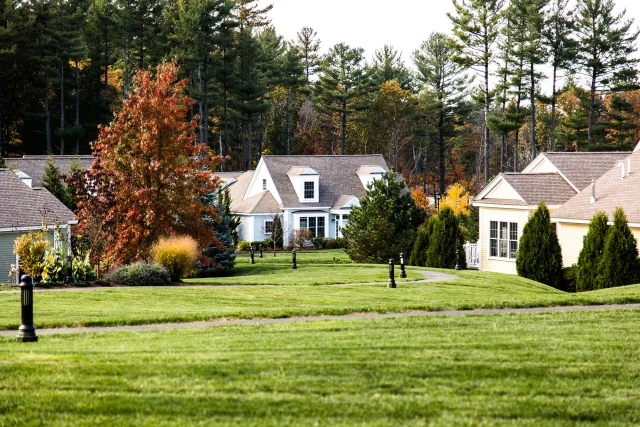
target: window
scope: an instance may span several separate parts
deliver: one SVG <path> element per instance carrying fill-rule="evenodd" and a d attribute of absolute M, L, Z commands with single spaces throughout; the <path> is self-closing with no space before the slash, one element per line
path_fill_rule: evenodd
<path fill-rule="evenodd" d="M 268 180 L 264 179 L 262 181 L 262 187 L 263 191 L 266 191 L 267 189 L 267 181 Z"/>
<path fill-rule="evenodd" d="M 313 181 L 309 182 L 310 181 L 305 181 L 304 184 L 304 199 L 314 199 L 315 197 L 315 186 Z"/>
<path fill-rule="evenodd" d="M 273 221 L 271 220 L 265 220 L 264 223 L 264 234 L 272 234 L 273 230 Z"/>
<path fill-rule="evenodd" d="M 319 217 L 300 217 L 300 229 L 304 228 L 308 229 L 311 233 L 313 238 L 318 237 L 325 237 L 325 216 Z"/>
<path fill-rule="evenodd" d="M 490 233 L 489 256 L 492 257 L 508 259 L 515 259 L 517 255 L 518 245 L 518 225 L 517 223 L 490 221 Z"/>

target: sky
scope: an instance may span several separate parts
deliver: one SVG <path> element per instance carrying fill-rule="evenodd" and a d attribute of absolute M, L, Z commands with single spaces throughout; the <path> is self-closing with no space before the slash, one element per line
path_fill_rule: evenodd
<path fill-rule="evenodd" d="M 258 0 L 261 6 L 273 3 L 273 8 L 268 14 L 277 32 L 287 40 L 293 40 L 302 27 L 308 26 L 316 30 L 321 41 L 321 52 L 324 53 L 336 43 L 343 42 L 352 47 L 361 47 L 365 49 L 365 56 L 370 60 L 375 51 L 387 44 L 402 52 L 402 57 L 407 65 L 411 66 L 411 55 L 432 32 L 443 32 L 451 35 L 451 25 L 446 13 L 453 12 L 452 0 L 284 0 Z M 619 13 L 626 7 L 625 18 L 635 18 L 635 26 L 640 25 L 640 0 L 614 0 Z"/>

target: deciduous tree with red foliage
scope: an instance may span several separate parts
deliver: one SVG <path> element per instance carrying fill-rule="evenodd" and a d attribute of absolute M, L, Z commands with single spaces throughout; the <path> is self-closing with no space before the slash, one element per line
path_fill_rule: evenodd
<path fill-rule="evenodd" d="M 106 206 L 103 213 L 105 240 L 109 242 L 106 252 L 115 262 L 126 263 L 147 258 L 151 247 L 161 235 L 185 234 L 193 236 L 203 248 L 218 243 L 210 221 L 219 219 L 215 207 L 202 200 L 204 196 L 217 190 L 218 182 L 210 173 L 218 160 L 205 145 L 193 143 L 197 120 L 186 120 L 187 110 L 194 101 L 184 94 L 185 80 L 177 81 L 178 66 L 174 62 L 160 64 L 155 75 L 150 71 L 139 71 L 135 79 L 134 88 L 109 126 L 100 127 L 98 139 L 94 144 L 95 154 L 108 182 L 112 184 L 110 202 Z M 81 222 L 91 222 L 91 204 L 99 203 L 99 198 L 87 197 L 78 212 Z"/>

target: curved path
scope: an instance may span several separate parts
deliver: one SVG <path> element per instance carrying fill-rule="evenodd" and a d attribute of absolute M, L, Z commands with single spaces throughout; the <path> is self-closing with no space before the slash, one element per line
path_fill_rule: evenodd
<path fill-rule="evenodd" d="M 453 316 L 508 314 L 516 314 L 603 310 L 622 309 L 640 309 L 640 304 L 613 304 L 609 305 L 573 306 L 527 308 L 499 309 L 452 310 L 440 311 L 416 311 L 396 313 L 374 313 L 339 315 L 330 315 L 266 319 L 236 320 L 222 320 L 193 322 L 104 327 L 84 327 L 70 328 L 36 329 L 37 335 L 73 334 L 86 333 L 97 333 L 131 331 L 157 331 L 181 329 L 239 325 L 259 325 L 329 320 L 358 320 L 412 317 Z M 0 336 L 12 337 L 17 335 L 17 330 L 13 331 L 0 331 Z"/>
<path fill-rule="evenodd" d="M 458 276 L 442 272 L 418 270 L 412 270 L 426 277 L 423 279 L 398 282 L 398 285 L 408 284 L 439 282 L 458 280 Z M 91 291 L 105 289 L 109 289 L 126 288 L 126 286 L 118 287 L 90 286 L 92 287 L 72 287 L 50 288 L 34 288 L 34 292 L 38 293 L 42 292 L 77 291 Z M 193 283 L 195 284 L 183 283 L 185 284 L 162 286 L 163 287 L 198 287 L 215 289 L 230 288 L 253 288 L 261 286 L 284 286 L 282 285 L 229 285 L 203 284 Z M 352 283 L 340 284 L 318 285 L 319 286 L 348 286 L 371 285 L 386 285 L 388 282 L 364 282 L 362 283 Z M 0 292 L 1 293 L 20 293 L 19 288 Z M 139 286 L 135 288 L 157 288 L 157 286 Z"/>

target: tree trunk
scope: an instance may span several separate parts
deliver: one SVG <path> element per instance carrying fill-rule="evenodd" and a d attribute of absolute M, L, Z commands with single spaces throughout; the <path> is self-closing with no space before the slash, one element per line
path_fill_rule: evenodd
<path fill-rule="evenodd" d="M 446 189 L 445 180 L 445 149 L 444 126 L 444 112 L 441 102 L 441 107 L 439 115 L 438 131 L 439 153 L 439 181 L 440 193 L 444 194 Z"/>
<path fill-rule="evenodd" d="M 343 106 L 342 115 L 342 155 L 346 155 L 347 153 L 346 143 L 347 131 L 347 106 L 346 101 L 343 101 L 343 103 L 342 108 Z"/>
<path fill-rule="evenodd" d="M 489 139 L 490 135 L 489 131 L 488 120 L 490 114 L 489 105 L 489 64 L 488 60 L 485 60 L 484 67 L 484 123 L 485 127 L 484 132 L 484 140 L 483 142 L 485 154 L 484 159 L 484 185 L 488 184 L 490 175 L 489 170 Z M 489 46 L 485 41 L 485 54 L 489 54 Z M 486 33 L 485 35 L 485 39 L 486 41 Z"/>
<path fill-rule="evenodd" d="M 64 65 L 61 63 L 60 72 L 60 122 L 60 155 L 64 155 L 65 143 L 64 133 L 65 127 L 65 121 L 64 88 Z"/>
<path fill-rule="evenodd" d="M 530 61 L 530 77 L 531 81 L 530 88 L 531 119 L 530 118 L 531 127 L 530 131 L 531 139 L 531 147 L 532 159 L 537 156 L 536 131 L 536 117 L 535 94 L 535 86 L 534 63 Z"/>
<path fill-rule="evenodd" d="M 76 80 L 76 98 L 75 119 L 76 135 L 75 154 L 78 155 L 80 154 L 80 94 L 79 71 L 79 62 L 76 58 L 75 62 Z"/>
<path fill-rule="evenodd" d="M 52 153 L 51 134 L 50 121 L 49 94 L 49 81 L 50 80 L 46 79 L 45 90 L 45 123 L 46 143 L 47 155 L 51 155 Z"/>
<path fill-rule="evenodd" d="M 593 130 L 592 132 L 594 122 L 595 106 L 596 82 L 596 72 L 594 67 L 592 73 L 591 84 L 590 101 L 590 105 L 588 123 L 588 146 L 593 146 Z"/>
<path fill-rule="evenodd" d="M 556 116 L 556 96 L 557 98 L 556 90 L 557 70 L 557 66 L 553 66 L 552 88 L 551 111 L 551 118 L 550 141 L 550 149 L 552 152 L 555 151 L 555 138 Z"/>
<path fill-rule="evenodd" d="M 204 73 L 205 77 L 202 79 L 203 89 L 203 122 L 203 139 L 204 140 L 200 141 L 208 146 L 209 144 L 208 133 L 209 135 L 208 124 L 209 115 L 208 100 L 208 76 L 209 56 L 207 55 L 205 59 L 205 64 Z"/>

